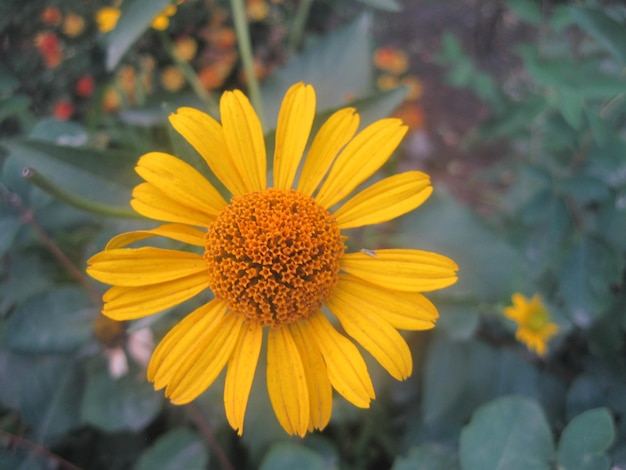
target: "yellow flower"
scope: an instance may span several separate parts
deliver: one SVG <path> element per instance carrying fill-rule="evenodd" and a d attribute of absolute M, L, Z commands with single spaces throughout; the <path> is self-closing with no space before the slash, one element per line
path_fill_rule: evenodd
<path fill-rule="evenodd" d="M 72 13 L 68 13 L 65 18 L 63 22 L 63 33 L 70 37 L 74 37 L 78 36 L 84 32 L 85 26 L 85 22 L 82 16 Z"/>
<path fill-rule="evenodd" d="M 172 5 L 167 6 L 162 12 L 153 19 L 151 26 L 154 29 L 160 30 L 162 31 L 167 29 L 169 25 L 169 18 L 175 14 L 177 10 L 176 6 Z"/>
<path fill-rule="evenodd" d="M 96 20 L 98 27 L 99 31 L 105 33 L 110 31 L 114 29 L 118 21 L 121 14 L 120 8 L 110 7 L 105 7 L 98 10 L 96 14 Z"/>
<path fill-rule="evenodd" d="M 183 74 L 177 67 L 173 66 L 168 66 L 162 71 L 161 76 L 161 84 L 167 91 L 176 92 L 182 89 L 185 83 L 185 78 Z"/>
<path fill-rule="evenodd" d="M 224 93 L 220 102 L 221 124 L 198 110 L 183 107 L 169 117 L 171 124 L 198 152 L 232 196 L 229 203 L 198 171 L 174 156 L 154 151 L 141 157 L 135 170 L 146 181 L 134 188 L 131 204 L 139 214 L 167 223 L 156 228 L 117 235 L 89 261 L 88 274 L 112 287 L 104 295 L 104 314 L 115 320 L 133 320 L 170 308 L 210 288 L 214 298 L 189 314 L 164 337 L 151 358 L 147 378 L 175 404 L 189 403 L 209 387 L 225 367 L 224 405 L 229 424 L 241 434 L 250 391 L 264 336 L 267 342 L 267 382 L 269 397 L 281 426 L 289 433 L 301 435 L 329 424 L 333 388 L 357 407 L 367 408 L 375 393 L 364 359 L 350 337 L 366 349 L 395 378 L 402 381 L 412 373 L 411 351 L 397 329 L 419 330 L 432 328 L 439 314 L 422 292 L 443 288 L 456 282 L 456 263 L 443 255 L 418 250 L 400 249 L 363 250 L 345 254 L 343 230 L 387 221 L 413 210 L 433 192 L 428 175 L 414 170 L 388 177 L 344 200 L 387 161 L 407 131 L 398 118 L 378 120 L 355 135 L 360 118 L 352 107 L 336 111 L 320 128 L 300 169 L 315 114 L 315 93 L 312 86 L 297 83 L 287 91 L 278 116 L 271 185 L 267 180 L 266 148 L 261 123 L 247 98 L 239 90 Z M 154 236 L 162 236 L 197 247 L 200 253 L 151 247 L 125 248 L 128 244 Z M 322 310 L 323 306 L 338 319 L 342 334 Z"/>
<path fill-rule="evenodd" d="M 529 300 L 525 298 L 522 294 L 516 293 L 512 297 L 513 306 L 504 308 L 504 315 L 514 321 L 518 326 L 516 334 L 516 339 L 524 344 L 530 349 L 535 351 L 539 356 L 543 356 L 547 351 L 547 343 L 552 337 L 558 333 L 558 325 L 550 322 L 550 315 L 537 293 Z"/>

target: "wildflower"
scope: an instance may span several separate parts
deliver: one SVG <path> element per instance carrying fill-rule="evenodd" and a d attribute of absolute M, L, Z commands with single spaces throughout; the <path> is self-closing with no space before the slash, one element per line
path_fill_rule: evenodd
<path fill-rule="evenodd" d="M 264 20 L 268 15 L 269 11 L 269 7 L 265 0 L 246 0 L 246 14 L 249 20 L 258 22 Z"/>
<path fill-rule="evenodd" d="M 377 79 L 377 85 L 378 89 L 383 90 L 383 91 L 392 89 L 397 87 L 399 83 L 397 77 L 387 74 L 381 74 Z"/>
<path fill-rule="evenodd" d="M 59 100 L 55 105 L 53 112 L 54 117 L 58 120 L 64 121 L 70 119 L 74 113 L 74 108 L 73 104 L 69 101 L 65 100 Z"/>
<path fill-rule="evenodd" d="M 46 68 L 53 69 L 57 67 L 63 60 L 63 51 L 57 35 L 51 32 L 47 32 L 41 33 L 35 38 L 35 43 L 37 46 L 41 55 L 43 56 Z"/>
<path fill-rule="evenodd" d="M 433 192 L 428 175 L 414 170 L 385 178 L 346 200 L 351 193 L 385 163 L 407 132 L 401 121 L 391 118 L 377 121 L 355 135 L 360 120 L 353 107 L 336 111 L 319 130 L 299 171 L 315 114 L 315 94 L 312 86 L 299 83 L 289 88 L 279 111 L 271 186 L 266 179 L 266 149 L 261 124 L 247 98 L 239 91 L 225 92 L 220 101 L 221 124 L 198 110 L 183 107 L 170 116 L 170 123 L 198 152 L 232 195 L 229 203 L 198 171 L 174 156 L 154 151 L 141 157 L 135 170 L 146 181 L 134 188 L 131 204 L 141 215 L 167 223 L 156 228 L 121 234 L 111 239 L 104 250 L 89 259 L 88 274 L 112 286 L 104 295 L 104 314 L 116 320 L 133 320 L 173 307 L 209 288 L 215 297 L 189 314 L 164 337 L 152 356 L 146 375 L 175 404 L 189 403 L 209 387 L 226 367 L 224 398 L 226 416 L 232 427 L 242 433 L 247 403 L 264 335 L 267 339 L 267 382 L 269 397 L 281 426 L 289 433 L 301 435 L 329 424 L 333 388 L 357 407 L 367 408 L 375 395 L 366 364 L 355 344 L 335 327 L 322 310 L 324 306 L 337 318 L 344 332 L 370 352 L 393 377 L 401 381 L 412 373 L 411 352 L 397 329 L 419 330 L 432 328 L 439 314 L 422 293 L 456 283 L 456 263 L 443 255 L 417 250 L 391 249 L 346 253 L 341 230 L 385 222 L 417 208 Z M 199 248 L 201 253 L 151 247 L 125 248 L 128 244 L 159 235 Z"/>
<path fill-rule="evenodd" d="M 203 87 L 208 90 L 214 90 L 220 87 L 224 82 L 233 67 L 224 62 L 217 62 L 206 66 L 201 69 L 198 74 L 198 78 Z"/>
<path fill-rule="evenodd" d="M 188 62 L 194 58 L 196 54 L 198 45 L 196 41 L 190 37 L 186 36 L 176 40 L 175 43 L 174 48 L 176 56 L 181 60 Z"/>
<path fill-rule="evenodd" d="M 83 17 L 74 13 L 68 13 L 65 18 L 63 22 L 63 33 L 69 37 L 76 37 L 83 33 L 85 26 L 85 22 Z"/>
<path fill-rule="evenodd" d="M 378 69 L 389 72 L 395 75 L 400 75 L 407 71 L 408 67 L 408 57 L 403 51 L 390 47 L 379 47 L 374 53 L 374 63 Z"/>
<path fill-rule="evenodd" d="M 102 107 L 105 112 L 113 112 L 119 110 L 121 106 L 122 102 L 122 97 L 120 93 L 117 88 L 113 86 L 108 86 L 105 90 L 102 101 Z"/>
<path fill-rule="evenodd" d="M 177 67 L 173 66 L 168 66 L 162 71 L 161 76 L 161 83 L 164 89 L 172 92 L 176 92 L 182 89 L 185 83 L 185 78 L 183 74 Z"/>
<path fill-rule="evenodd" d="M 75 91 L 77 95 L 83 98 L 89 97 L 94 93 L 95 83 L 93 77 L 90 75 L 82 75 L 77 81 L 75 85 Z"/>
<path fill-rule="evenodd" d="M 426 121 L 424 113 L 421 107 L 417 103 L 404 101 L 393 114 L 396 117 L 400 119 L 408 126 L 411 131 L 415 131 L 423 129 Z"/>
<path fill-rule="evenodd" d="M 558 325 L 551 322 L 549 313 L 537 293 L 529 300 L 519 293 L 515 293 L 512 297 L 513 306 L 504 308 L 504 315 L 515 322 L 518 326 L 516 334 L 516 339 L 526 345 L 530 350 L 534 350 L 540 357 L 546 354 L 548 341 L 558 333 Z"/>
<path fill-rule="evenodd" d="M 168 5 L 163 11 L 163 12 L 156 16 L 153 20 L 150 26 L 154 29 L 160 30 L 162 31 L 167 29 L 170 21 L 169 18 L 175 14 L 178 8 L 174 5 Z"/>
<path fill-rule="evenodd" d="M 96 21 L 100 32 L 106 33 L 114 29 L 119 19 L 121 12 L 119 8 L 113 7 L 105 7 L 98 10 L 96 14 Z"/>
<path fill-rule="evenodd" d="M 43 11 L 41 17 L 42 21 L 46 24 L 53 26 L 57 26 L 61 23 L 62 19 L 62 15 L 58 8 L 51 6 L 47 6 Z"/>

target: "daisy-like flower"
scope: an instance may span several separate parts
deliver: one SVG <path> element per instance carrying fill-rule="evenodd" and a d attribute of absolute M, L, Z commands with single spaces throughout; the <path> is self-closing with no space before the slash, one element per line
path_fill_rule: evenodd
<path fill-rule="evenodd" d="M 513 306 L 504 308 L 504 315 L 515 322 L 518 326 L 516 334 L 516 339 L 526 345 L 530 350 L 534 350 L 539 356 L 544 356 L 547 351 L 547 344 L 551 338 L 558 333 L 558 325 L 551 322 L 550 316 L 548 311 L 541 301 L 540 297 L 536 293 L 530 300 L 519 293 L 515 293 L 512 297 Z"/>
<path fill-rule="evenodd" d="M 247 403 L 263 341 L 267 343 L 267 388 L 277 419 L 288 433 L 301 435 L 326 426 L 331 416 L 333 388 L 355 406 L 367 408 L 375 393 L 364 359 L 350 337 L 370 353 L 395 379 L 402 380 L 412 373 L 411 351 L 397 329 L 420 330 L 432 328 L 439 314 L 422 293 L 454 284 L 458 266 L 446 256 L 424 251 L 403 249 L 364 250 L 346 254 L 342 230 L 389 221 L 419 206 L 433 192 L 428 175 L 414 170 L 383 179 L 344 201 L 354 190 L 386 162 L 407 131 L 399 119 L 381 119 L 356 134 L 359 118 L 352 107 L 336 111 L 319 130 L 302 162 L 316 110 L 313 87 L 299 83 L 288 89 L 278 116 L 271 186 L 267 183 L 266 150 L 261 124 L 248 99 L 239 91 L 225 92 L 220 102 L 221 124 L 198 110 L 183 107 L 169 117 L 171 124 L 198 152 L 232 196 L 229 203 L 195 168 L 169 154 L 153 152 L 141 157 L 135 170 L 146 181 L 135 188 L 131 205 L 141 215 L 168 223 L 153 229 L 120 234 L 89 260 L 88 273 L 95 279 L 113 286 L 104 295 L 103 314 L 117 320 L 132 320 L 167 309 L 210 289 L 215 298 L 190 313 L 163 338 L 152 356 L 146 375 L 175 404 L 187 404 L 206 390 L 226 367 L 224 399 L 227 421 L 241 435 Z M 154 236 L 162 236 L 197 247 L 200 253 L 150 247 L 125 248 L 128 244 Z"/>

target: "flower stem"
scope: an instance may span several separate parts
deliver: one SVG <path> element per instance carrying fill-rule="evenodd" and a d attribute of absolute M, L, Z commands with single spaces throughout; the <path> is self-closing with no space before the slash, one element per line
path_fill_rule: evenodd
<path fill-rule="evenodd" d="M 25 447 L 49 460 L 53 460 L 59 467 L 68 470 L 81 470 L 79 467 L 59 456 L 49 451 L 44 447 L 29 440 L 17 435 L 2 429 L 0 429 L 0 435 L 4 435 L 6 437 L 15 445 Z"/>
<path fill-rule="evenodd" d="M 110 217 L 114 217 L 136 219 L 144 219 L 144 217 L 131 210 L 125 208 L 96 203 L 79 197 L 59 187 L 41 175 L 31 168 L 28 167 L 23 170 L 23 177 L 44 191 L 51 195 L 56 199 L 76 208 L 89 212 Z"/>
<path fill-rule="evenodd" d="M 233 470 L 235 469 L 217 440 L 212 430 L 208 424 L 203 414 L 197 405 L 190 403 L 185 407 L 189 415 L 196 425 L 220 463 L 223 470 Z"/>
<path fill-rule="evenodd" d="M 313 2 L 313 0 L 302 0 L 299 4 L 297 12 L 292 24 L 288 40 L 288 51 L 292 54 L 298 49 L 301 43 L 309 12 Z"/>
<path fill-rule="evenodd" d="M 230 0 L 234 22 L 235 29 L 238 41 L 238 45 L 245 74 L 247 79 L 249 96 L 252 104 L 261 120 L 263 121 L 263 107 L 259 84 L 255 74 L 252 47 L 243 0 Z"/>

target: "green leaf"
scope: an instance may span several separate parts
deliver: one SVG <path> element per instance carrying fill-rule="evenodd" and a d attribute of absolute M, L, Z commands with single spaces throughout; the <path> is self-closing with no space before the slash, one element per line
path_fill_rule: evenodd
<path fill-rule="evenodd" d="M 126 52 L 150 25 L 154 18 L 166 8 L 173 1 L 169 0 L 126 0 L 123 4 L 121 15 L 115 29 L 108 33 L 107 42 L 106 69 L 110 71 L 116 67 Z"/>
<path fill-rule="evenodd" d="M 598 408 L 586 411 L 574 418 L 566 427 L 561 435 L 558 450 L 558 457 L 559 467 L 563 470 L 609 470 L 611 466 L 610 460 L 606 453 L 615 438 L 615 431 L 612 416 L 607 408 Z"/>
<path fill-rule="evenodd" d="M 318 454 L 302 445 L 292 443 L 282 442 L 273 445 L 266 454 L 260 465 L 259 470 L 292 470 L 297 468 L 299 470 L 329 470 L 337 467 L 334 465 L 329 465 Z"/>
<path fill-rule="evenodd" d="M 52 291 L 41 294 L 18 306 L 10 316 L 5 327 L 6 343 L 9 348 L 15 351 L 35 353 L 58 352 L 69 352 L 86 343 L 92 336 L 92 324 L 98 312 L 90 298 L 80 289 L 73 287 L 60 287 Z"/>
<path fill-rule="evenodd" d="M 29 139 L 34 140 L 39 140 L 67 146 L 76 147 L 86 144 L 88 140 L 88 135 L 86 129 L 78 123 L 70 121 L 61 121 L 51 118 L 43 118 L 34 126 L 29 135 Z"/>
<path fill-rule="evenodd" d="M 105 368 L 89 375 L 81 406 L 81 412 L 84 420 L 109 432 L 130 431 L 139 431 L 149 424 L 160 410 L 162 393 L 154 391 L 152 384 L 148 383 L 143 374 L 130 373 L 117 380 L 111 378 Z"/>
<path fill-rule="evenodd" d="M 570 6 L 571 16 L 582 29 L 600 43 L 618 60 L 624 65 L 626 62 L 626 30 L 623 25 L 609 16 L 601 9 L 590 7 Z"/>
<path fill-rule="evenodd" d="M 24 111 L 28 109 L 31 104 L 31 98 L 25 95 L 17 94 L 19 95 L 12 96 L 6 99 L 0 101 L 0 122 L 14 115 Z"/>
<path fill-rule="evenodd" d="M 264 80 L 261 88 L 264 104 L 265 119 L 263 120 L 266 131 L 275 128 L 279 108 L 286 90 L 293 84 L 299 81 L 312 84 L 316 92 L 317 110 L 321 111 L 348 105 L 351 99 L 364 97 L 370 93 L 372 80 L 370 39 L 369 30 L 371 19 L 369 15 L 362 15 L 350 24 L 323 37 L 288 62 L 285 66 Z"/>
<path fill-rule="evenodd" d="M 560 269 L 560 295 L 569 311 L 569 316 L 573 323 L 582 328 L 587 328 L 598 318 L 603 314 L 612 301 L 611 286 L 619 283 L 625 260 L 618 256 L 599 240 L 591 236 L 584 236 L 579 239 L 573 247 L 569 255 L 563 262 Z"/>
<path fill-rule="evenodd" d="M 554 446 L 551 432 L 541 407 L 533 400 L 515 396 L 507 396 L 495 400 L 479 408 L 474 414 L 470 423 L 463 429 L 460 439 L 460 461 L 463 470 L 535 470 L 550 469 L 554 451 Z"/>
<path fill-rule="evenodd" d="M 598 113 L 590 109 L 586 109 L 586 117 L 595 140 L 600 147 L 605 147 L 610 141 L 614 131 L 604 118 Z"/>
<path fill-rule="evenodd" d="M 16 235 L 23 223 L 17 218 L 9 214 L 7 210 L 0 206 L 0 257 L 1 259 L 10 248 Z"/>
<path fill-rule="evenodd" d="M 540 25 L 543 20 L 543 11 L 540 3 L 532 0 L 508 0 L 507 3 L 508 8 L 514 12 L 519 17 L 529 23 L 536 25 Z"/>
<path fill-rule="evenodd" d="M 50 288 L 52 284 L 52 270 L 50 265 L 46 264 L 38 257 L 32 254 L 12 254 L 9 251 L 8 270 L 0 279 L 0 314 L 4 314 L 15 305 L 33 296 Z"/>
<path fill-rule="evenodd" d="M 393 465 L 391 470 L 413 470 L 417 469 L 440 470 L 455 470 L 459 467 L 455 453 L 451 449 L 438 444 L 431 443 L 427 443 L 411 449 L 406 457 L 399 456 L 395 458 Z"/>
<path fill-rule="evenodd" d="M 445 292 L 450 295 L 472 296 L 486 302 L 499 301 L 510 296 L 511 292 L 524 290 L 529 284 L 528 272 L 522 255 L 486 226 L 472 213 L 456 201 L 439 187 L 430 199 L 423 204 L 419 209 L 399 219 L 399 229 L 402 234 L 399 244 L 408 248 L 414 248 L 436 252 L 452 258 L 459 266 L 459 281 Z"/>
<path fill-rule="evenodd" d="M 25 167 L 31 167 L 52 183 L 66 190 L 89 200 L 111 204 L 129 205 L 130 189 L 139 182 L 139 178 L 133 172 L 138 156 L 125 153 L 108 151 L 104 152 L 87 149 L 79 149 L 67 146 L 54 145 L 47 142 L 33 141 L 16 141 L 3 144 L 9 149 L 10 154 L 14 157 Z"/>
<path fill-rule="evenodd" d="M 611 192 L 603 181 L 596 178 L 584 175 L 577 175 L 566 179 L 561 183 L 564 191 L 579 205 L 584 206 L 593 203 L 599 203 L 604 201 L 608 201 L 611 196 Z"/>
<path fill-rule="evenodd" d="M 584 107 L 584 96 L 575 91 L 567 90 L 560 90 L 558 94 L 558 108 L 564 118 L 568 123 L 571 126 L 575 129 L 579 129 L 583 121 L 582 119 Z"/>
<path fill-rule="evenodd" d="M 606 405 L 606 397 L 602 386 L 596 376 L 590 375 L 579 375 L 572 383 L 567 391 L 566 402 L 567 418 L 572 419 L 579 414 L 592 408 L 601 407 Z"/>
<path fill-rule="evenodd" d="M 5 406 L 18 410 L 26 423 L 33 427 L 34 433 L 40 438 L 60 435 L 80 424 L 79 406 L 83 378 L 72 358 L 65 356 L 20 355 L 3 351 L 0 354 L 0 369 L 3 377 L 0 389 L 0 400 Z"/>
<path fill-rule="evenodd" d="M 467 340 L 472 338 L 480 323 L 480 315 L 474 305 L 465 305 L 447 304 L 441 301 L 437 306 L 440 316 L 437 322 L 437 328 L 443 330 L 451 339 L 458 340 Z"/>
<path fill-rule="evenodd" d="M 180 428 L 168 432 L 157 439 L 155 443 L 144 452 L 142 454 L 133 468 L 135 470 L 176 470 L 180 469 L 191 470 L 202 470 L 208 468 L 209 455 L 205 446 L 201 438 L 195 433 L 188 429 Z"/>

